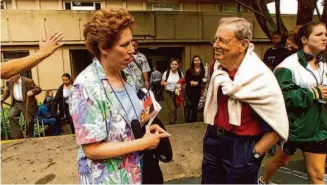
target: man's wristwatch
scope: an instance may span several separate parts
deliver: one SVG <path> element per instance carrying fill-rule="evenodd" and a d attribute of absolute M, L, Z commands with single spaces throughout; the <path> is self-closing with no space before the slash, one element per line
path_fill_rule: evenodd
<path fill-rule="evenodd" d="M 255 159 L 259 159 L 261 156 L 259 153 L 254 150 L 253 149 L 252 154 Z"/>

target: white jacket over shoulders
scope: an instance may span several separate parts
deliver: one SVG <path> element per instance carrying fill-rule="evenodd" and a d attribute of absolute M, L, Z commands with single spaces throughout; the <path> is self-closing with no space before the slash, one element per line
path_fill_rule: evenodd
<path fill-rule="evenodd" d="M 223 94 L 229 96 L 228 105 L 229 122 L 233 125 L 240 126 L 241 120 L 242 102 L 248 103 L 255 112 L 280 135 L 282 139 L 287 140 L 289 132 L 289 124 L 284 99 L 278 83 L 274 75 L 270 70 L 259 58 L 253 50 L 255 46 L 251 43 L 244 58 L 235 75 L 234 80 L 231 80 L 227 72 L 221 69 L 219 61 L 215 61 L 214 69 L 209 86 L 204 112 L 204 121 L 209 124 L 214 124 L 214 120 L 218 109 L 218 88 L 221 87 Z"/>

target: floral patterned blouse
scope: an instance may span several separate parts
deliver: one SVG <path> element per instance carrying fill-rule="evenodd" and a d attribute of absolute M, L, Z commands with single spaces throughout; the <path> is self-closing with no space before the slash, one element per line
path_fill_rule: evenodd
<path fill-rule="evenodd" d="M 91 160 L 87 158 L 82 149 L 81 145 L 99 142 L 122 142 L 134 140 L 133 133 L 130 124 L 127 123 L 127 116 L 113 92 L 109 84 L 102 66 L 98 60 L 94 59 L 92 64 L 87 67 L 76 79 L 73 85 L 72 89 L 70 107 L 70 112 L 72 116 L 75 128 L 76 142 L 79 146 L 77 159 L 78 163 L 78 172 L 80 184 L 141 184 L 141 178 L 140 158 L 137 152 L 128 154 L 120 157 L 101 160 Z M 126 82 L 136 90 L 138 89 L 137 81 L 134 75 L 129 68 L 122 70 L 126 77 Z"/>

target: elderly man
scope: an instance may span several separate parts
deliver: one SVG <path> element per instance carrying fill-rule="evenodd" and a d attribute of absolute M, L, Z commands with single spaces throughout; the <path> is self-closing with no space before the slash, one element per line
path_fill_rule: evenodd
<path fill-rule="evenodd" d="M 204 145 L 203 149 L 204 155 L 202 167 L 202 184 L 256 184 L 259 170 L 263 157 L 268 150 L 281 139 L 285 141 L 288 137 L 288 119 L 282 93 L 278 84 L 273 74 L 269 69 L 258 57 L 253 51 L 254 46 L 251 42 L 252 37 L 251 24 L 242 18 L 232 17 L 220 19 L 213 44 L 216 59 L 213 70 L 207 96 L 204 115 L 204 121 L 209 124 L 204 139 Z"/>
<path fill-rule="evenodd" d="M 18 74 L 10 78 L 8 85 L 0 101 L 6 100 L 10 95 L 11 97 L 12 106 L 9 115 L 9 122 L 11 138 L 14 139 L 19 139 L 23 137 L 23 134 L 20 128 L 19 124 L 19 120 L 21 112 L 23 112 L 25 120 L 25 124 L 28 129 L 26 134 L 28 137 L 32 137 L 34 133 L 34 123 L 33 119 L 37 112 L 38 108 L 37 101 L 35 97 L 37 95 L 42 91 L 34 82 L 33 80 L 22 76 Z"/>

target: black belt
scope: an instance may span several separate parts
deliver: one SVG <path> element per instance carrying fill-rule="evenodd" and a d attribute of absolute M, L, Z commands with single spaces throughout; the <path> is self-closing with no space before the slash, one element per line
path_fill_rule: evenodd
<path fill-rule="evenodd" d="M 23 103 L 23 101 L 19 101 L 14 99 L 14 101 L 19 103 Z"/>
<path fill-rule="evenodd" d="M 225 129 L 218 126 L 212 126 L 215 128 L 217 135 L 221 136 L 236 137 L 241 138 L 239 137 L 253 139 L 257 139 L 262 137 L 262 135 L 250 136 L 238 135 L 230 131 L 225 130 Z"/>
<path fill-rule="evenodd" d="M 173 91 L 167 90 L 165 89 L 166 92 L 173 94 L 175 94 L 175 92 Z"/>

